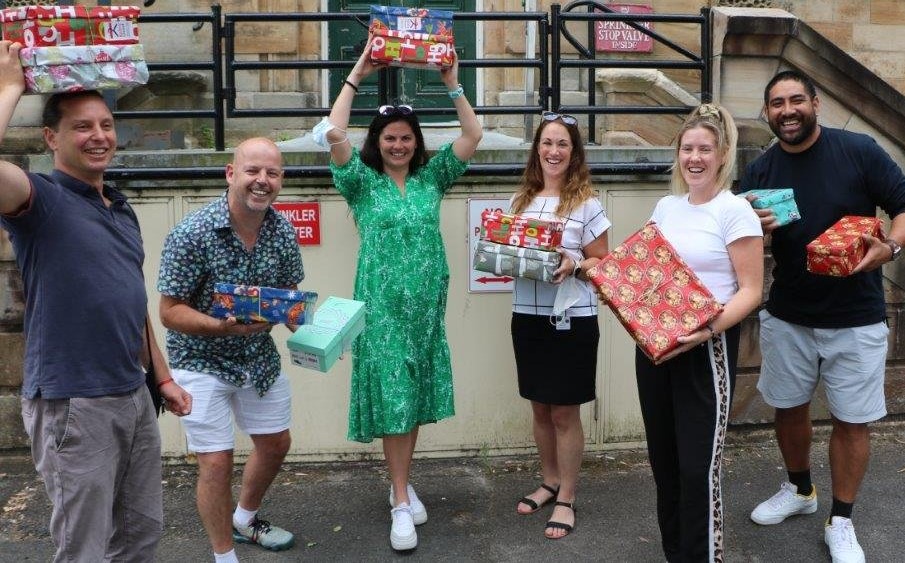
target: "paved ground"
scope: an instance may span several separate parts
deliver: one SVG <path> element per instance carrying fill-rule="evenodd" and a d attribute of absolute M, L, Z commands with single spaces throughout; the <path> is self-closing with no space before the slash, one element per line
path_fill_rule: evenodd
<path fill-rule="evenodd" d="M 547 540 L 541 535 L 548 510 L 525 518 L 514 513 L 515 500 L 535 487 L 538 481 L 536 461 L 526 458 L 479 458 L 416 461 L 413 481 L 430 514 L 430 521 L 418 528 L 420 543 L 415 552 L 395 554 L 388 545 L 389 517 L 386 474 L 380 463 L 287 464 L 271 490 L 262 515 L 296 532 L 297 545 L 289 551 L 273 554 L 248 545 L 237 547 L 242 562 L 324 561 L 491 561 L 495 562 L 552 561 L 663 562 L 654 511 L 654 490 L 644 451 L 615 451 L 586 457 L 578 501 L 578 530 L 560 542 Z M 758 502 L 775 491 L 785 475 L 771 433 L 761 430 L 731 432 L 724 467 L 724 495 L 727 523 L 727 562 L 829 562 L 821 528 L 829 510 L 826 430 L 818 430 L 813 459 L 820 504 L 817 514 L 795 517 L 778 526 L 760 527 L 748 520 L 748 513 Z M 871 466 L 855 512 L 856 529 L 870 563 L 905 562 L 905 424 L 898 422 L 875 426 Z M 0 561 L 50 561 L 53 550 L 46 528 L 50 505 L 27 457 L 0 458 Z M 213 561 L 194 506 L 194 468 L 189 465 L 165 468 L 166 533 L 157 558 L 161 562 Z"/>

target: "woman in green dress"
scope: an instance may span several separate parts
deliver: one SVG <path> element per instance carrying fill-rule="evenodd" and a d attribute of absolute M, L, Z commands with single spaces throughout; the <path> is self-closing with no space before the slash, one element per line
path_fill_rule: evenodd
<path fill-rule="evenodd" d="M 352 147 L 346 136 L 352 102 L 361 82 L 380 67 L 369 60 L 370 40 L 345 81 L 328 117 L 314 129 L 315 139 L 329 145 L 334 185 L 348 202 L 361 239 L 353 297 L 366 303 L 366 329 L 353 345 L 353 369 L 349 418 L 349 439 L 364 442 L 380 436 L 392 483 L 389 500 L 392 509 L 391 546 L 398 551 L 417 547 L 415 525 L 425 522 L 428 514 L 409 483 L 409 472 L 420 425 L 454 415 L 451 364 L 444 323 L 449 272 L 439 225 L 440 199 L 464 171 L 482 136 L 482 128 L 458 81 L 458 60 L 440 74 L 455 107 L 461 127 L 461 135 L 428 159 L 418 118 L 410 106 L 381 106 L 371 123 L 361 151 Z"/>

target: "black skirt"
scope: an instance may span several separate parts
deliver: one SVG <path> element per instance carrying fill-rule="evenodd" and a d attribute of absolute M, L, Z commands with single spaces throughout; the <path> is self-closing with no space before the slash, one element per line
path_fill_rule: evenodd
<path fill-rule="evenodd" d="M 519 393 L 523 398 L 543 404 L 566 405 L 582 404 L 595 399 L 599 329 L 597 316 L 571 317 L 569 330 L 557 330 L 549 316 L 512 313 L 511 331 L 518 376 Z"/>

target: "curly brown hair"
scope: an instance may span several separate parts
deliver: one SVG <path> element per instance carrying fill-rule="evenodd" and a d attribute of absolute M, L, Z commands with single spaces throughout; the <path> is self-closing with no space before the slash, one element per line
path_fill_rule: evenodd
<path fill-rule="evenodd" d="M 521 213 L 544 187 L 544 181 L 539 152 L 539 146 L 542 134 L 546 127 L 553 123 L 557 123 L 565 127 L 569 135 L 572 146 L 565 184 L 560 188 L 560 200 L 555 213 L 561 217 L 566 217 L 586 200 L 595 196 L 591 183 L 583 142 L 577 124 L 568 124 L 559 118 L 551 120 L 543 120 L 537 128 L 531 147 L 527 164 L 512 204 L 512 213 Z"/>

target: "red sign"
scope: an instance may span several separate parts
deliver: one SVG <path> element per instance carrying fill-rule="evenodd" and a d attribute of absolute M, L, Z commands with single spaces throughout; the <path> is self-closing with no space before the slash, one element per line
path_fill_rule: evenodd
<path fill-rule="evenodd" d="M 653 40 L 650 36 L 631 26 L 625 21 L 595 21 L 595 46 L 597 52 L 632 52 L 651 53 L 653 48 Z M 628 14 L 653 14 L 651 5 L 621 4 L 605 4 L 617 13 Z M 653 29 L 653 22 L 632 22 L 646 29 Z"/>
<path fill-rule="evenodd" d="M 296 233 L 296 238 L 299 245 L 320 245 L 320 211 L 318 202 L 275 202 L 272 207 L 292 224 Z"/>

